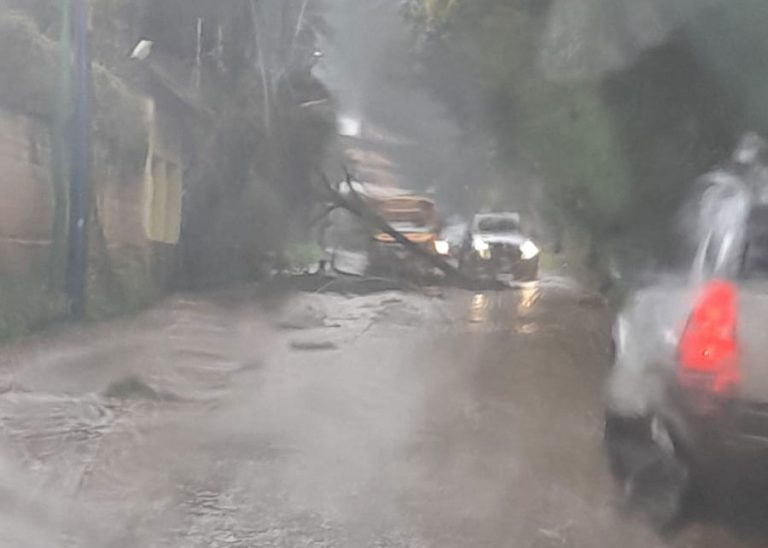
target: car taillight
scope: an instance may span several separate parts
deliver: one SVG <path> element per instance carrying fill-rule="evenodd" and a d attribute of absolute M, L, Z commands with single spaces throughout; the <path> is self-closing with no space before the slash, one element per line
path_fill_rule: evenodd
<path fill-rule="evenodd" d="M 703 390 L 718 395 L 729 395 L 737 386 L 739 379 L 739 351 L 737 338 L 738 294 L 735 285 L 725 281 L 713 281 L 704 287 L 696 302 L 679 342 L 678 355 L 679 365 L 678 374 L 681 384 L 686 388 Z"/>

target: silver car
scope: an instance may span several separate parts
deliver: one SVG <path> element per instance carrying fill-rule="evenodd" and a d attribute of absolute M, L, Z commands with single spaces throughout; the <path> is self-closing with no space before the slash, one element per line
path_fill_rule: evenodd
<path fill-rule="evenodd" d="M 472 278 L 497 276 L 501 274 L 512 274 L 516 280 L 531 281 L 538 277 L 540 251 L 537 245 L 522 232 L 520 214 L 509 212 L 485 213 L 475 215 L 465 237 L 460 256 L 460 268 L 467 276 Z"/>

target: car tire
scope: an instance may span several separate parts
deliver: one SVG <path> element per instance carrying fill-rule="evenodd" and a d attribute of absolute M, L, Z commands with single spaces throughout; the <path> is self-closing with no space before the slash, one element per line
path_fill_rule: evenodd
<path fill-rule="evenodd" d="M 663 427 L 658 420 L 651 418 L 626 418 L 608 414 L 605 426 L 604 445 L 612 474 L 619 487 L 624 504 L 630 509 L 646 517 L 657 530 L 666 531 L 677 522 L 682 512 L 690 482 L 688 466 L 678 454 L 671 439 L 665 432 L 661 434 L 653 430 Z"/>
<path fill-rule="evenodd" d="M 538 280 L 539 269 L 538 260 L 534 260 L 528 263 L 523 263 L 521 271 L 517 277 L 516 275 L 516 280 L 523 282 L 530 282 Z"/>

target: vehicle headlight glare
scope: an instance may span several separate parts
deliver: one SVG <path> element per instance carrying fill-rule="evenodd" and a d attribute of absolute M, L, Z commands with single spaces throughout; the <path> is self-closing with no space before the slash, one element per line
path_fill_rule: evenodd
<path fill-rule="evenodd" d="M 437 240 L 434 244 L 435 251 L 440 255 L 448 255 L 450 251 L 450 245 L 448 241 L 442 240 Z"/>
<path fill-rule="evenodd" d="M 520 246 L 521 255 L 522 259 L 526 260 L 530 260 L 536 257 L 540 252 L 539 248 L 531 240 L 527 240 Z"/>
<path fill-rule="evenodd" d="M 473 238 L 473 247 L 476 251 L 480 253 L 489 251 L 490 245 L 486 241 L 481 238 Z"/>

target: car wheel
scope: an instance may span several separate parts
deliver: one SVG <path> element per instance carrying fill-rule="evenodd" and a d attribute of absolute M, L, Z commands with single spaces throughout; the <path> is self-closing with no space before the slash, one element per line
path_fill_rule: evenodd
<path fill-rule="evenodd" d="M 653 418 L 627 418 L 610 415 L 606 417 L 604 444 L 611 471 L 620 489 L 622 498 L 627 507 L 642 514 L 659 530 L 666 530 L 678 520 L 689 486 L 689 471 L 686 464 L 676 451 L 672 439 L 660 420 Z"/>
<path fill-rule="evenodd" d="M 538 280 L 539 267 L 538 269 L 538 261 L 534 261 L 529 263 L 523 263 L 519 273 L 515 278 L 519 281 L 526 282 L 530 282 Z"/>

